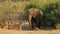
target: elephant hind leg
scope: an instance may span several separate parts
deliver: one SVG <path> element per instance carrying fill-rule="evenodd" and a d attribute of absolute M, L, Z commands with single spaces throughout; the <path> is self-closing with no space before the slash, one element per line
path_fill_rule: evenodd
<path fill-rule="evenodd" d="M 32 31 L 33 30 L 35 29 L 34 24 L 35 23 L 31 23 L 32 27 Z"/>

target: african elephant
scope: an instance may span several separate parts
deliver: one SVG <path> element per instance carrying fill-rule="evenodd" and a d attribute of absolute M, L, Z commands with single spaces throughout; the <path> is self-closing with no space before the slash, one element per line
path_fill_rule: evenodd
<path fill-rule="evenodd" d="M 32 8 L 30 9 L 29 10 L 29 17 L 28 15 L 29 19 L 28 17 L 29 21 L 29 24 L 31 29 L 34 29 L 34 26 L 38 28 L 40 28 L 41 24 L 41 20 L 43 17 L 43 12 L 40 10 L 36 8 Z"/>

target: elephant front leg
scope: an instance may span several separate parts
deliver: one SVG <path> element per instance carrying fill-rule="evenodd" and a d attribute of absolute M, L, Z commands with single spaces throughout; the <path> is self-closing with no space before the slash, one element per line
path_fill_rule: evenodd
<path fill-rule="evenodd" d="M 32 15 L 29 15 L 29 23 L 30 31 L 32 28 L 31 21 Z"/>
<path fill-rule="evenodd" d="M 29 14 L 29 23 L 30 29 L 34 30 L 34 22 L 32 18 L 33 15 L 31 14 Z"/>
<path fill-rule="evenodd" d="M 33 30 L 35 29 L 35 25 L 34 22 L 31 22 L 32 31 Z"/>
<path fill-rule="evenodd" d="M 29 22 L 30 30 L 34 30 L 34 23 L 31 21 Z"/>
<path fill-rule="evenodd" d="M 32 29 L 31 25 L 31 21 L 29 19 L 29 23 L 30 31 Z"/>

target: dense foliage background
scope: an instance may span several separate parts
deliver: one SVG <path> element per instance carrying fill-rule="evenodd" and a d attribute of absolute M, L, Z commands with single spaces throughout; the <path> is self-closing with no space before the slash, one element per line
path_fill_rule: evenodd
<path fill-rule="evenodd" d="M 57 23 L 57 26 L 55 27 L 59 28 L 60 26 L 59 22 L 60 24 L 60 1 L 59 3 L 60 0 L 38 0 L 34 1 L 36 0 L 23 1 L 18 1 L 12 0 L 14 1 L 8 0 L 2 0 L 0 3 L 0 23 L 2 21 L 3 22 L 8 21 L 6 22 L 11 21 L 15 20 L 14 21 L 18 20 L 19 21 L 21 19 L 25 20 L 26 19 L 27 21 L 28 15 L 28 9 L 33 8 L 37 8 L 43 11 L 44 15 L 43 20 L 42 18 L 42 22 L 44 22 L 48 23 L 48 21 Z M 21 18 L 21 16 L 22 16 L 22 17 Z"/>

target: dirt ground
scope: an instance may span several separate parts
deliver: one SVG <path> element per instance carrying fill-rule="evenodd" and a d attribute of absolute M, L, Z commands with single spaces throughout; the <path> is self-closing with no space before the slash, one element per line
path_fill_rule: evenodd
<path fill-rule="evenodd" d="M 59 29 L 53 30 L 54 29 L 50 30 L 45 30 L 41 29 L 33 30 L 29 30 L 29 28 L 28 23 L 24 23 L 26 24 L 22 24 L 22 30 L 14 30 L 2 29 L 0 27 L 0 34 L 60 34 L 60 30 Z"/>
<path fill-rule="evenodd" d="M 10 30 L 4 29 L 0 29 L 0 34 L 60 34 L 60 30 L 31 30 L 33 31 L 25 30 Z"/>

